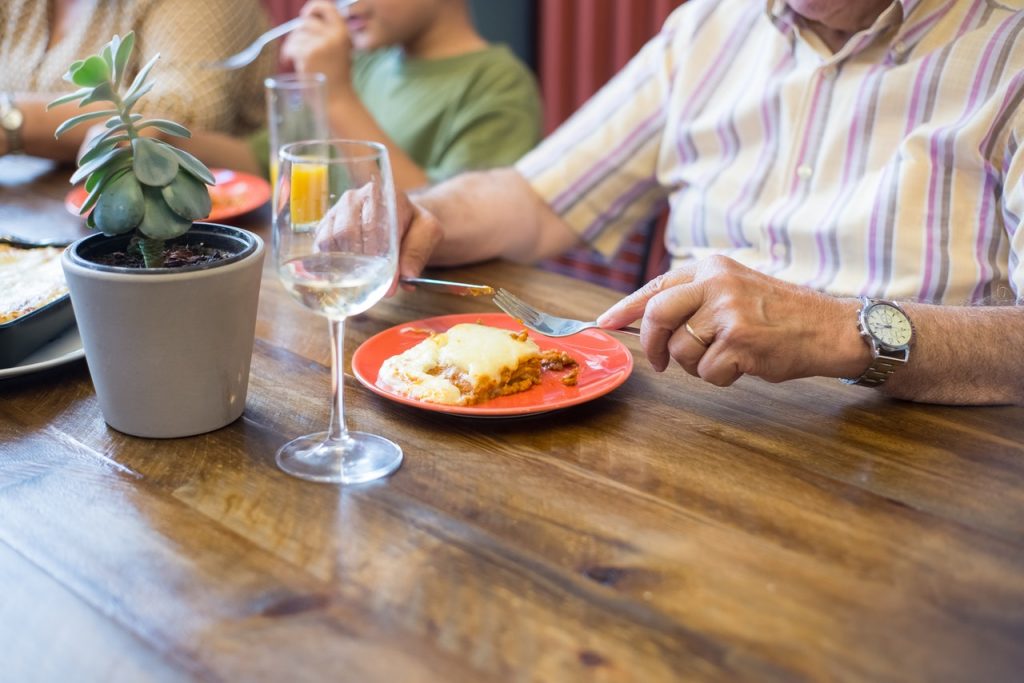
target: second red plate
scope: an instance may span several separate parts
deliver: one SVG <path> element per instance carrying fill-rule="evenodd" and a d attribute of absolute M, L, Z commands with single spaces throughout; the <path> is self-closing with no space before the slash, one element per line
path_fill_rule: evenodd
<path fill-rule="evenodd" d="M 245 214 L 265 204 L 271 198 L 271 188 L 269 182 L 260 177 L 226 169 L 211 169 L 218 184 L 210 187 L 212 209 L 210 214 L 205 220 L 215 222 Z M 65 206 L 69 212 L 77 215 L 88 194 L 83 186 L 79 185 L 72 189 L 65 198 Z"/>

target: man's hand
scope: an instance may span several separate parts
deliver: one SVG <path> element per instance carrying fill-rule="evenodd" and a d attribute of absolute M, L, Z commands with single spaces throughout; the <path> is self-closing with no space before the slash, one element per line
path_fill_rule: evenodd
<path fill-rule="evenodd" d="M 372 182 L 345 192 L 323 217 L 317 226 L 316 241 L 317 248 L 322 251 L 347 251 L 362 253 L 368 249 L 378 250 L 379 226 L 381 222 L 387 220 L 384 201 L 380 194 L 380 187 Z M 442 238 L 440 223 L 430 212 L 414 203 L 403 193 L 399 192 L 397 198 L 397 215 L 399 246 L 399 258 L 398 275 L 404 277 L 414 277 L 420 274 Z"/>
<path fill-rule="evenodd" d="M 425 208 L 411 200 L 405 193 L 399 191 L 397 208 L 400 243 L 399 262 L 399 274 L 403 277 L 416 277 L 422 272 L 437 247 L 441 243 L 443 236 L 441 225 L 437 218 Z"/>
<path fill-rule="evenodd" d="M 304 74 L 319 72 L 325 74 L 328 93 L 342 93 L 351 89 L 351 55 L 352 45 L 345 21 L 333 2 L 325 0 L 311 0 L 302 9 L 300 15 L 304 20 L 301 26 L 287 37 L 282 47 L 282 56 L 293 63 L 297 72 Z"/>
<path fill-rule="evenodd" d="M 859 304 L 855 299 L 839 299 L 767 276 L 720 255 L 693 262 L 656 278 L 636 292 L 620 301 L 599 317 L 598 322 L 605 328 L 620 327 L 642 317 L 641 342 L 652 366 L 660 373 L 673 359 L 689 373 L 718 386 L 729 386 L 746 373 L 774 383 L 806 376 L 859 376 L 870 363 L 869 349 L 857 333 L 856 314 Z"/>

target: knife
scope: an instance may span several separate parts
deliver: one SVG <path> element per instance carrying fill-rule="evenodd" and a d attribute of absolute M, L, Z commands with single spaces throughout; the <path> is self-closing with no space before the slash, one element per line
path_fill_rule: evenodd
<path fill-rule="evenodd" d="M 463 296 L 490 296 L 494 294 L 493 288 L 486 285 L 471 284 L 449 281 L 417 277 L 409 278 L 404 277 L 400 279 L 400 283 L 431 289 L 445 293 Z"/>

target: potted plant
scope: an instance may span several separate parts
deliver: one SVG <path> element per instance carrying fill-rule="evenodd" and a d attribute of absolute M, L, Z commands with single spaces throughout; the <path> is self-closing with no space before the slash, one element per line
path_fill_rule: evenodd
<path fill-rule="evenodd" d="M 237 419 L 244 410 L 264 252 L 261 238 L 238 228 L 195 221 L 207 216 L 212 205 L 207 185 L 215 182 L 212 174 L 197 158 L 147 134 L 157 131 L 166 135 L 188 137 L 190 131 L 173 121 L 145 118 L 132 110 L 154 85 L 146 80 L 159 56 L 146 63 L 128 86 L 124 75 L 135 43 L 131 32 L 122 39 L 116 36 L 98 54 L 73 63 L 64 78 L 81 88 L 52 102 L 49 106 L 75 101 L 81 106 L 106 101 L 111 106 L 71 117 L 57 129 L 57 136 L 78 125 L 105 120 L 102 132 L 88 141 L 71 184 L 84 180 L 89 194 L 81 209 L 89 225 L 100 232 L 71 244 L 61 259 L 90 371 L 105 421 L 117 430 L 138 436 L 163 438 L 187 436 L 217 429 Z"/>

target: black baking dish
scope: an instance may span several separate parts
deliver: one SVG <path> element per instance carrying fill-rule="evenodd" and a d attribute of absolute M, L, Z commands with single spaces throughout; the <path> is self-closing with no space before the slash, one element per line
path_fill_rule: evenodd
<path fill-rule="evenodd" d="M 0 324 L 0 369 L 13 366 L 72 326 L 76 322 L 69 294 L 64 295 L 41 307 L 4 324 Z"/>

